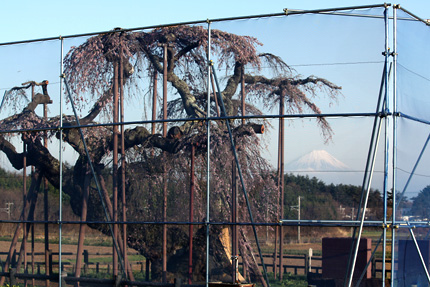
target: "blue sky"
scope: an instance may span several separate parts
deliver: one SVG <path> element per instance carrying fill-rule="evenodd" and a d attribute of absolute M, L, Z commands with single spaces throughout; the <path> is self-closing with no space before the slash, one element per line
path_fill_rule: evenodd
<path fill-rule="evenodd" d="M 212 1 L 141 1 L 133 0 L 113 1 L 109 0 L 101 1 L 52 1 L 0 1 L 0 10 L 2 14 L 0 21 L 3 30 L 0 34 L 0 43 L 112 30 L 114 27 L 132 28 L 191 21 L 282 12 L 284 8 L 310 10 L 315 9 L 369 5 L 383 3 L 374 1 L 306 0 L 288 0 L 260 1 L 248 0 L 228 1 L 224 0 Z M 360 30 L 366 34 L 360 36 L 354 31 L 355 38 L 348 37 L 352 34 L 345 30 L 349 22 L 345 20 L 342 25 L 338 20 L 326 23 L 335 31 L 343 33 L 335 35 L 328 34 L 327 39 L 338 39 L 337 45 L 320 39 L 325 37 L 320 32 L 324 30 L 317 17 L 309 17 L 306 21 L 312 20 L 318 32 L 306 31 L 298 35 L 314 35 L 310 37 L 303 36 L 300 43 L 296 38 L 293 45 L 285 45 L 275 54 L 282 55 L 289 64 L 296 65 L 299 72 L 304 75 L 316 75 L 332 80 L 343 87 L 344 98 L 340 99 L 338 110 L 356 108 L 361 104 L 373 103 L 365 99 L 362 95 L 374 96 L 378 92 L 382 65 L 377 61 L 382 61 L 383 42 L 378 42 L 374 39 L 383 40 L 377 32 L 360 26 Z M 345 119 L 337 119 L 330 122 L 335 130 L 333 141 L 328 145 L 324 145 L 323 140 L 314 122 L 298 121 L 288 127 L 286 146 L 288 150 L 285 157 L 287 162 L 313 150 L 325 149 L 355 170 L 363 170 L 367 152 L 368 138 L 372 121 L 364 121 L 359 124 L 357 120 Z M 22 45 L 10 46 L 11 50 L 19 56 L 11 57 L 8 52 L 8 47 L 3 46 L 0 55 L 0 66 L 8 73 L 2 77 L 0 88 L 9 88 L 24 81 L 32 80 L 33 71 L 26 69 L 30 62 L 39 69 L 38 74 L 41 78 L 50 80 L 52 94 L 59 90 L 53 86 L 58 84 L 58 43 L 38 43 L 31 46 Z M 406 9 L 425 19 L 430 18 L 430 1 L 409 0 L 401 4 Z M 360 65 L 322 66 L 317 65 L 328 63 L 361 62 L 372 61 L 364 72 Z M 268 36 L 273 39 L 271 35 L 252 27 L 246 31 L 256 33 L 259 39 Z M 228 30 L 241 29 L 242 25 L 251 25 L 251 21 L 221 28 Z M 42 73 L 41 67 L 53 73 L 51 78 Z M 427 177 L 417 187 L 421 188 L 427 184 Z M 264 40 L 264 48 L 270 49 L 269 41 Z M 360 86 L 356 79 L 367 83 L 366 87 Z M 266 132 L 269 138 L 275 138 L 275 133 Z M 288 37 L 278 37 L 273 40 L 283 40 L 288 41 Z M 269 150 L 276 154 L 274 146 L 269 144 Z M 365 112 L 373 112 L 375 107 L 371 106 Z M 361 177 L 353 182 L 360 185 Z M 276 163 L 275 156 L 271 156 L 274 166 Z M 225 24 L 216 23 L 214 29 Z M 420 150 L 421 140 L 415 150 Z M 319 53 L 315 53 L 314 47 L 318 47 Z M 42 55 L 51 60 L 49 64 Z M 410 166 L 405 165 L 405 170 L 410 170 Z M 272 125 L 276 128 L 277 122 L 273 121 Z M 66 43 L 73 44 L 73 38 Z M 374 81 L 370 86 L 368 78 Z M 409 157 L 409 153 L 405 153 L 404 158 Z M 33 53 L 40 56 L 35 59 Z M 312 64 L 304 68 L 303 64 Z M 350 102 L 351 98 L 358 102 Z M 292 52 L 287 49 L 297 49 Z M 384 162 L 381 157 L 378 162 Z M 362 93 L 355 97 L 357 92 Z M 342 180 L 346 179 L 343 173 Z M 289 55 L 295 56 L 290 59 Z M 378 170 L 382 169 L 380 164 Z"/>
<path fill-rule="evenodd" d="M 282 12 L 283 8 L 296 9 L 313 9 L 357 6 L 384 3 L 375 1 L 318 0 L 272 0 L 266 1 L 244 0 L 228 0 L 208 1 L 194 0 L 184 1 L 171 0 L 157 1 L 129 0 L 115 1 L 109 0 L 99 1 L 83 0 L 65 1 L 51 0 L 41 1 L 0 1 L 0 7 L 1 15 L 0 24 L 3 29 L 0 35 L 0 43 L 15 41 L 77 34 L 110 30 L 116 27 L 131 28 L 198 20 Z M 400 3 L 403 7 L 423 18 L 430 18 L 430 1 L 416 0 L 406 0 Z"/>

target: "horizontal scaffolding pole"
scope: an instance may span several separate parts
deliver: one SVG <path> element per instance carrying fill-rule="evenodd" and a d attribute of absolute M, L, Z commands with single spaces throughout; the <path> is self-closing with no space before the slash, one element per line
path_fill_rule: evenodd
<path fill-rule="evenodd" d="M 400 113 L 396 114 L 397 116 L 411 120 L 417 122 L 422 123 L 428 125 L 430 125 L 430 121 L 426 120 L 411 116 L 410 115 L 399 112 Z"/>
<path fill-rule="evenodd" d="M 364 16 L 368 17 L 368 16 L 372 17 L 372 15 L 350 14 L 345 13 L 339 14 L 341 13 L 336 13 L 334 12 L 349 10 L 371 9 L 374 8 L 385 8 L 392 5 L 391 4 L 387 3 L 383 4 L 368 5 L 356 6 L 345 7 L 333 8 L 318 9 L 312 10 L 296 10 L 292 9 L 290 10 L 286 8 L 284 11 L 286 15 L 308 14 L 332 14 L 346 16 L 350 15 L 353 16 Z M 381 16 L 378 16 L 378 18 L 383 18 L 382 14 Z"/>
<path fill-rule="evenodd" d="M 322 226 L 345 227 L 354 227 L 359 226 L 361 221 L 357 220 L 299 220 L 280 220 L 281 224 L 289 226 Z M 426 228 L 430 227 L 430 221 L 415 221 L 411 222 L 405 221 L 396 221 L 394 226 L 391 221 L 387 221 L 386 226 L 382 220 L 375 221 L 369 220 L 364 220 L 364 227 L 378 227 L 395 228 L 395 229 L 399 228 L 422 227 L 426 227 Z"/>
<path fill-rule="evenodd" d="M 211 221 L 209 225 L 244 226 L 250 226 L 254 225 L 259 226 L 310 226 L 319 227 L 317 226 L 326 227 L 354 227 L 359 226 L 360 222 L 359 220 L 296 220 L 287 220 L 285 219 L 278 222 L 238 222 L 234 223 L 230 222 L 225 222 Z M 112 224 L 151 225 L 207 225 L 207 222 L 172 221 L 95 221 L 66 221 L 62 220 L 61 224 L 79 225 L 80 224 Z M 385 226 L 387 228 L 409 228 L 413 227 L 417 228 L 421 227 L 426 228 L 430 227 L 430 221 L 396 221 L 394 225 L 389 220 Z M 4 220 L 0 220 L 0 224 L 13 223 L 13 224 L 20 223 L 47 224 L 60 224 L 60 221 L 36 221 Z M 384 227 L 384 222 L 381 220 L 367 220 L 363 222 L 365 227 Z"/>
<path fill-rule="evenodd" d="M 10 133 L 31 132 L 36 132 L 60 130 L 60 129 L 65 130 L 81 128 L 108 127 L 126 125 L 138 125 L 167 122 L 168 123 L 182 122 L 205 121 L 207 120 L 212 121 L 217 121 L 249 119 L 277 119 L 281 118 L 288 119 L 300 119 L 307 118 L 305 119 L 320 118 L 329 118 L 366 117 L 373 117 L 378 116 L 382 117 L 392 115 L 389 113 L 385 114 L 381 113 L 329 113 L 325 114 L 302 114 L 280 115 L 259 115 L 237 116 L 216 117 L 202 118 L 189 118 L 158 120 L 153 120 L 133 121 L 113 123 L 105 123 L 86 125 L 69 125 L 61 127 L 57 126 L 55 127 L 51 127 L 28 129 L 0 130 L 0 134 Z"/>
<path fill-rule="evenodd" d="M 140 27 L 125 29 L 119 29 L 107 31 L 103 31 L 86 33 L 63 36 L 50 37 L 37 39 L 0 43 L 0 46 L 21 44 L 46 41 L 59 40 L 70 38 L 85 37 L 95 36 L 96 35 L 110 33 L 129 32 L 133 31 L 153 29 L 167 27 L 183 25 L 193 25 L 204 24 L 208 22 L 219 22 L 235 20 L 251 19 L 260 18 L 275 17 L 284 16 L 287 14 L 284 12 L 282 13 L 275 13 L 255 15 L 232 17 L 192 21 L 173 23 L 169 24 L 155 25 Z M 330 12 L 359 9 L 368 9 L 382 7 L 386 7 L 386 5 L 392 5 L 390 4 L 377 4 L 379 5 L 357 6 L 345 7 L 324 9 L 308 10 L 289 10 L 288 15 L 309 14 L 314 14 L 319 13 L 330 14 Z M 370 16 L 368 15 L 364 15 L 354 14 L 350 16 Z"/>
<path fill-rule="evenodd" d="M 427 20 L 423 19 L 409 11 L 405 9 L 399 5 L 394 5 L 395 10 L 396 9 L 399 9 L 406 13 L 417 20 L 421 22 L 422 22 L 428 26 L 430 26 L 430 24 L 429 20 Z"/>

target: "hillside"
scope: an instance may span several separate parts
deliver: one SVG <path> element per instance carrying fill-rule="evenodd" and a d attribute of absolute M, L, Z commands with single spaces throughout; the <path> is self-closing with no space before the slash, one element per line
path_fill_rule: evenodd
<path fill-rule="evenodd" d="M 297 210 L 293 207 L 298 205 L 298 196 L 301 196 L 301 219 L 348 219 L 355 217 L 361 196 L 361 187 L 352 185 L 338 184 L 326 184 L 322 181 L 314 177 L 286 174 L 284 178 L 285 182 L 285 195 L 284 199 L 285 211 L 284 218 L 289 219 L 297 219 Z M 369 211 L 368 216 L 377 219 L 381 218 L 382 214 L 382 199 L 379 190 L 371 190 L 368 203 Z"/>
<path fill-rule="evenodd" d="M 0 220 L 18 220 L 22 210 L 24 198 L 23 189 L 23 177 L 22 173 L 8 171 L 0 167 Z M 49 220 L 58 220 L 59 214 L 59 190 L 54 189 L 52 185 L 48 184 L 48 196 L 49 216 Z M 43 183 L 39 190 L 35 210 L 35 220 L 44 220 L 44 198 Z M 78 218 L 71 210 L 68 196 L 63 193 L 63 220 L 78 220 Z M 26 182 L 27 192 L 31 184 L 31 174 L 26 175 Z M 8 205 L 11 208 L 8 210 Z"/>
<path fill-rule="evenodd" d="M 330 184 L 328 185 L 315 177 L 287 174 L 285 176 L 285 189 L 284 204 L 285 208 L 284 219 L 297 219 L 297 212 L 298 196 L 302 196 L 301 203 L 301 219 L 345 219 L 353 217 L 357 210 L 361 196 L 361 187 L 352 185 L 338 184 L 339 185 Z M 23 194 L 23 184 L 22 175 L 14 172 L 10 172 L 0 168 L 0 220 L 7 220 L 8 216 L 6 210 L 7 204 L 12 203 L 11 210 L 11 219 L 17 219 L 22 208 Z M 379 218 L 382 213 L 382 201 L 380 192 L 376 190 L 372 190 L 369 198 L 369 202 L 368 206 L 370 210 L 369 216 L 375 218 Z M 49 215 L 50 220 L 55 220 L 58 216 L 59 192 L 49 185 L 48 198 L 50 208 Z M 71 210 L 68 203 L 69 199 L 67 195 L 63 195 L 63 219 L 68 220 L 78 220 Z M 36 208 L 36 213 L 35 218 L 39 220 L 43 220 L 43 190 L 39 190 L 39 198 Z M 27 188 L 29 187 L 31 180 L 29 175 L 27 178 Z"/>

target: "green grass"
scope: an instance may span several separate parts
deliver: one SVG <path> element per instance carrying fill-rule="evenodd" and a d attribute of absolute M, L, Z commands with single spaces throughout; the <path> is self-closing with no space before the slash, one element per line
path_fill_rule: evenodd
<path fill-rule="evenodd" d="M 304 275 L 295 275 L 288 273 L 283 275 L 283 279 L 281 282 L 278 280 L 274 279 L 273 273 L 268 273 L 268 277 L 270 282 L 270 286 L 273 287 L 306 287 L 308 286 L 307 277 Z"/>
<path fill-rule="evenodd" d="M 112 246 L 112 240 L 111 238 L 101 237 L 92 237 L 84 240 L 84 245 L 89 246 Z M 67 237 L 63 237 L 62 240 L 62 244 L 72 245 L 76 245 L 79 241 L 75 238 Z M 0 236 L 0 241 L 11 241 L 12 236 Z M 51 238 L 50 240 L 49 238 L 49 243 L 54 244 L 58 244 L 60 239 L 56 238 Z M 46 241 L 42 238 L 35 238 L 33 242 L 42 243 Z M 22 238 L 18 238 L 18 242 L 22 242 Z M 27 242 L 31 242 L 31 238 L 27 238 Z"/>

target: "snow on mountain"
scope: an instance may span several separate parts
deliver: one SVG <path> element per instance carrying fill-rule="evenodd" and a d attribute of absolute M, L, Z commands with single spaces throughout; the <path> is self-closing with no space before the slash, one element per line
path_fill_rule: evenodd
<path fill-rule="evenodd" d="M 350 169 L 348 166 L 337 159 L 325 150 L 315 150 L 291 162 L 286 165 L 286 171 L 338 171 Z"/>

